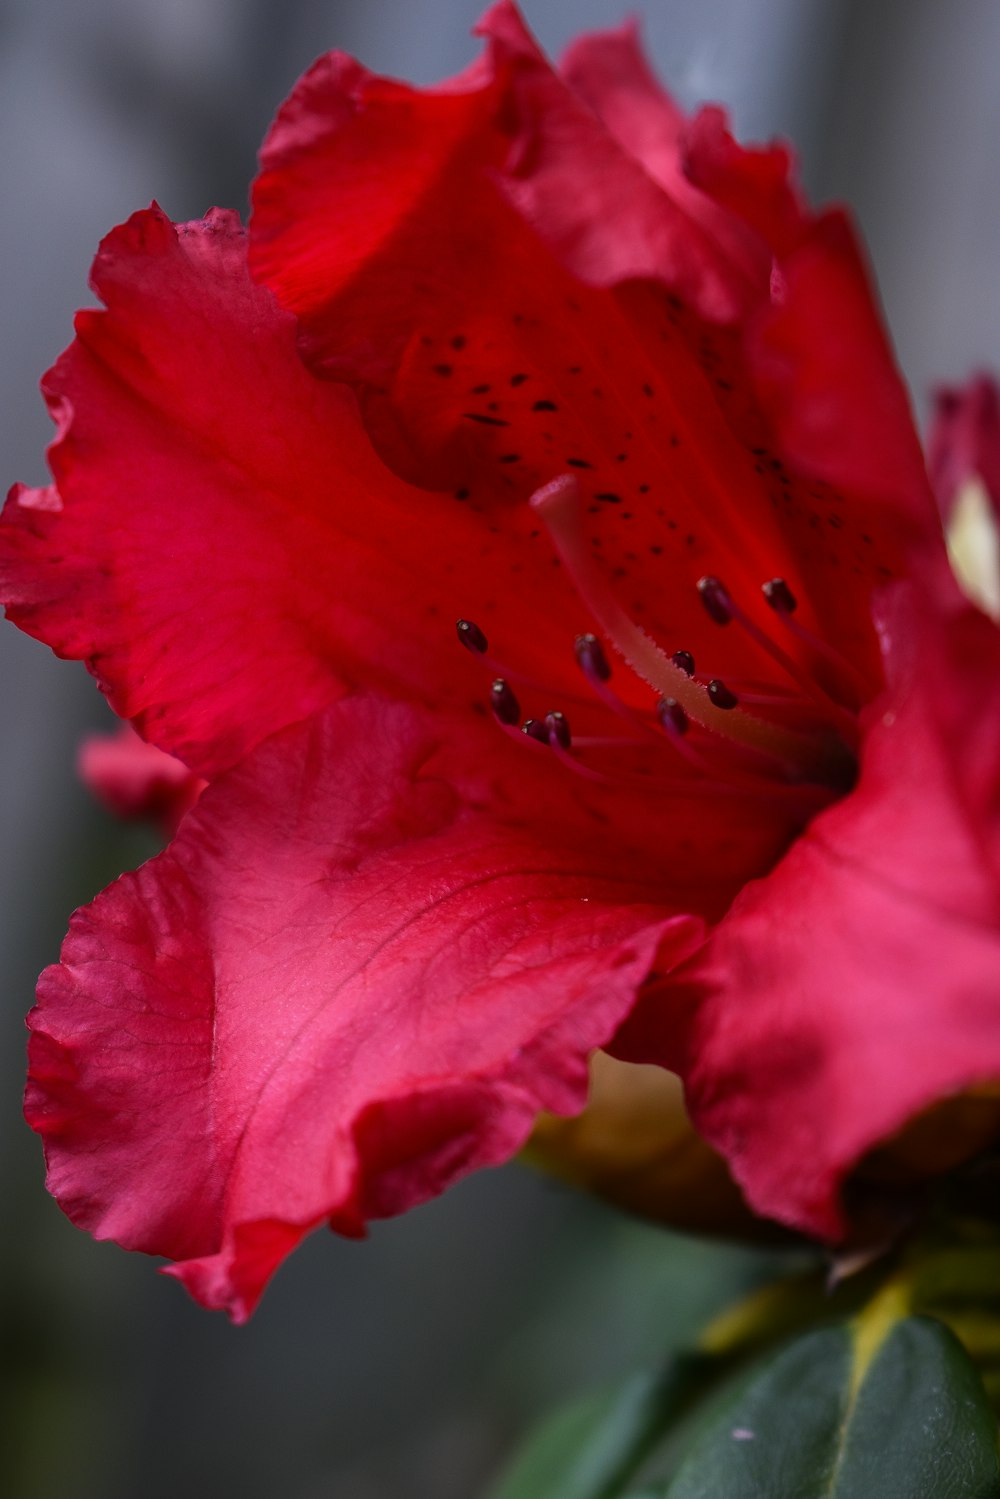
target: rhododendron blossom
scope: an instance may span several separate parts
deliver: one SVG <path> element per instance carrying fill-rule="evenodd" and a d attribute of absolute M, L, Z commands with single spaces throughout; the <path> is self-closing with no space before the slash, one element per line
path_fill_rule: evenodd
<path fill-rule="evenodd" d="M 935 394 L 935 416 L 928 457 L 929 472 L 948 529 L 949 551 L 954 569 L 966 593 L 996 620 L 1000 620 L 1000 391 L 992 379 L 983 375 L 972 378 L 964 388 L 942 387 Z"/>
<path fill-rule="evenodd" d="M 125 819 L 152 820 L 171 833 L 196 800 L 205 785 L 181 761 L 141 739 L 127 723 L 115 733 L 97 733 L 86 736 L 78 749 L 77 766 L 80 777 L 97 798 L 118 816 Z"/>
<path fill-rule="evenodd" d="M 55 423 L 51 487 L 13 491 L 0 530 L 0 582 L 11 619 L 63 655 L 85 660 L 120 717 L 207 786 L 164 853 L 80 910 L 33 1010 L 28 1118 L 45 1140 L 51 1189 L 70 1216 L 98 1236 L 164 1256 L 197 1299 L 244 1319 L 279 1261 L 319 1223 L 352 1234 L 519 1150 L 540 1111 L 579 1112 L 594 1049 L 679 1071 L 695 1124 L 725 1156 L 753 1209 L 832 1242 L 848 1231 L 841 1187 L 862 1157 L 935 1101 L 1000 1074 L 997 974 L 1000 903 L 1000 635 L 954 587 L 912 418 L 848 219 L 803 203 L 784 147 L 741 148 L 716 107 L 685 117 L 650 77 L 631 28 L 579 40 L 554 71 L 504 0 L 483 19 L 484 55 L 459 78 L 424 91 L 374 76 L 336 52 L 320 60 L 292 92 L 264 145 L 249 236 L 229 212 L 175 227 L 154 205 L 106 237 L 92 274 L 103 308 L 79 314 L 76 340 L 43 382 Z"/>

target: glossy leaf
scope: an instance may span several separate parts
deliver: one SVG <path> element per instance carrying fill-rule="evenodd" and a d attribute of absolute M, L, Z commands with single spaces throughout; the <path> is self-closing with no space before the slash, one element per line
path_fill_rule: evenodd
<path fill-rule="evenodd" d="M 868 1329 L 855 1336 L 847 1326 L 815 1331 L 783 1349 L 712 1421 L 664 1494 L 664 1499 L 872 1499 L 998 1499 L 1000 1488 L 996 1424 L 976 1371 L 961 1345 L 944 1325 L 921 1317 L 896 1322 L 874 1348 Z"/>
<path fill-rule="evenodd" d="M 662 1371 L 632 1378 L 612 1392 L 580 1401 L 543 1424 L 490 1495 L 490 1499 L 616 1499 L 660 1440 L 687 1409 L 716 1371 L 714 1361 L 695 1354 L 672 1359 Z"/>

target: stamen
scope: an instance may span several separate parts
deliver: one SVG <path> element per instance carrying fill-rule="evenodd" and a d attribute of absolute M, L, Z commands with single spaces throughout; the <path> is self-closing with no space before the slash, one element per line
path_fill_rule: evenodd
<path fill-rule="evenodd" d="M 787 583 L 783 578 L 774 578 L 762 584 L 762 591 L 766 601 L 776 612 L 782 612 L 793 613 L 797 607 L 797 601 L 795 596 Z"/>
<path fill-rule="evenodd" d="M 505 679 L 496 677 L 491 686 L 490 695 L 491 708 L 499 723 L 508 726 L 516 725 L 520 717 L 520 706 L 516 696 Z"/>
<path fill-rule="evenodd" d="M 509 682 L 516 682 L 526 688 L 542 693 L 548 691 L 548 687 L 534 677 L 498 659 L 489 652 L 488 639 L 481 627 L 471 620 L 460 619 L 456 621 L 456 632 L 459 642 L 499 679 Z M 586 704 L 586 698 L 570 694 L 569 700 L 581 706 Z"/>
<path fill-rule="evenodd" d="M 706 689 L 709 697 L 716 707 L 729 711 L 734 709 L 738 706 L 739 700 L 733 692 L 728 688 L 724 682 L 717 678 L 709 681 Z"/>
<path fill-rule="evenodd" d="M 609 785 L 615 784 L 614 778 L 581 762 L 577 756 L 571 753 L 572 738 L 568 724 L 563 714 L 556 710 L 547 714 L 544 722 L 549 747 L 556 758 L 564 765 L 575 773 L 593 782 Z"/>
<path fill-rule="evenodd" d="M 730 764 L 721 767 L 687 740 L 689 721 L 683 708 L 674 699 L 661 699 L 657 707 L 657 717 L 673 749 L 703 778 L 700 782 L 688 783 L 691 790 L 710 789 L 717 793 L 728 794 L 749 792 L 755 796 L 776 794 L 782 797 L 821 794 L 826 794 L 826 789 L 817 786 L 791 785 L 764 779 L 756 770 L 742 770 Z"/>
<path fill-rule="evenodd" d="M 797 714 L 801 715 L 804 705 L 801 698 L 790 693 L 781 694 L 760 692 L 752 690 L 744 690 L 737 681 L 733 685 L 733 689 L 742 703 L 752 706 L 765 706 L 779 709 L 792 710 Z"/>
<path fill-rule="evenodd" d="M 776 796 L 786 798 L 826 799 L 832 794 L 827 786 L 777 783 L 725 767 L 719 780 L 719 770 L 706 755 L 683 740 L 690 722 L 682 706 L 673 699 L 661 699 L 656 715 L 673 748 L 698 774 L 698 779 L 676 782 L 619 770 L 609 774 L 580 760 L 578 751 L 592 749 L 635 749 L 641 744 L 639 740 L 602 736 L 573 737 L 564 714 L 557 709 L 548 713 L 543 721 L 530 717 L 517 727 L 520 710 L 516 697 L 505 680 L 498 677 L 491 686 L 491 704 L 498 723 L 505 734 L 523 744 L 547 749 L 565 766 L 584 779 L 607 786 L 630 787 L 647 795 L 653 786 L 660 795 L 699 796 Z M 660 738 L 653 728 L 622 704 L 622 710 L 656 740 Z"/>
<path fill-rule="evenodd" d="M 499 677 L 516 681 L 527 686 L 543 690 L 541 685 L 526 674 L 499 660 L 489 653 L 488 640 L 481 628 L 471 620 L 461 619 L 456 622 L 456 633 L 461 644 Z"/>
<path fill-rule="evenodd" d="M 611 709 L 636 729 L 641 736 L 659 738 L 645 717 L 623 701 L 609 685 L 612 672 L 602 645 L 595 635 L 589 633 L 577 637 L 574 646 L 577 661 L 595 694 Z"/>
<path fill-rule="evenodd" d="M 729 624 L 733 617 L 732 603 L 727 592 L 717 577 L 705 576 L 698 581 L 697 586 L 701 600 L 709 616 L 717 623 L 724 626 Z"/>
<path fill-rule="evenodd" d="M 831 718 L 851 743 L 856 740 L 857 728 L 855 717 L 813 680 L 809 672 L 790 656 L 760 628 L 732 598 L 720 580 L 714 577 L 703 577 L 698 583 L 699 594 L 711 618 L 722 625 L 735 619 L 755 642 L 798 684 L 805 694 Z M 785 589 L 794 607 L 795 599 L 785 584 Z M 772 585 L 784 580 L 771 580 L 771 584 L 764 584 L 765 590 Z M 772 588 L 773 597 L 780 597 L 780 590 Z"/>
<path fill-rule="evenodd" d="M 688 677 L 693 677 L 695 672 L 695 659 L 691 652 L 681 649 L 673 653 L 671 657 L 672 663 Z"/>
<path fill-rule="evenodd" d="M 551 752 L 560 763 L 579 776 L 594 783 L 614 787 L 635 787 L 640 783 L 644 792 L 649 792 L 649 778 L 638 777 L 625 773 L 610 774 L 605 771 L 598 770 L 585 763 L 561 741 L 558 730 L 553 730 L 548 738 Z M 588 740 L 573 740 L 573 746 L 587 747 L 592 742 Z M 623 742 L 610 741 L 616 745 Z M 600 740 L 592 743 L 599 744 Z"/>
<path fill-rule="evenodd" d="M 472 653 L 479 656 L 484 656 L 488 651 L 488 639 L 479 626 L 472 621 L 462 618 L 456 621 L 456 630 L 459 641 Z"/>
<path fill-rule="evenodd" d="M 669 730 L 676 734 L 685 734 L 689 726 L 688 716 L 682 706 L 674 698 L 665 698 L 660 700 L 657 709 L 657 715 L 664 728 Z"/>
<path fill-rule="evenodd" d="M 577 662 L 586 675 L 601 682 L 607 682 L 611 676 L 611 669 L 602 645 L 598 638 L 590 632 L 577 636 L 574 645 Z"/>
<path fill-rule="evenodd" d="M 797 600 L 784 579 L 774 578 L 762 585 L 762 591 L 767 602 L 783 625 L 800 640 L 821 656 L 838 672 L 854 694 L 858 703 L 865 700 L 866 684 L 853 666 L 843 655 L 824 640 L 807 629 L 792 616 L 797 606 Z"/>
<path fill-rule="evenodd" d="M 555 748 L 560 748 L 569 751 L 571 743 L 571 733 L 565 717 L 559 710 L 547 713 L 544 723 L 549 743 Z"/>
<path fill-rule="evenodd" d="M 843 779 L 844 748 L 835 739 L 817 735 L 805 738 L 738 707 L 723 709 L 713 702 L 703 687 L 670 659 L 647 633 L 630 618 L 612 594 L 607 581 L 590 552 L 583 534 L 579 487 L 573 475 L 563 475 L 535 492 L 530 501 L 545 523 L 562 560 L 581 597 L 608 638 L 632 668 L 661 697 L 675 699 L 691 718 L 715 733 L 765 753 L 782 762 L 788 774 L 824 781 Z"/>

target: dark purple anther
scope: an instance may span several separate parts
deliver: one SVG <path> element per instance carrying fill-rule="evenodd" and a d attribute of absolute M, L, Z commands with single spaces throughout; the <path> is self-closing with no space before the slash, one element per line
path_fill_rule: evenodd
<path fill-rule="evenodd" d="M 488 640 L 484 633 L 476 623 L 466 619 L 459 619 L 456 623 L 456 630 L 459 641 L 474 654 L 483 655 L 488 651 Z"/>
<path fill-rule="evenodd" d="M 738 704 L 738 697 L 719 679 L 712 679 L 707 685 L 707 693 L 711 702 L 718 708 L 727 710 L 735 708 Z"/>
<path fill-rule="evenodd" d="M 505 679 L 496 677 L 491 686 L 490 699 L 493 712 L 498 721 L 502 724 L 511 726 L 516 724 L 520 716 L 520 706 L 515 694 Z"/>
<path fill-rule="evenodd" d="M 687 677 L 693 677 L 695 670 L 695 661 L 691 652 L 682 649 L 673 653 L 671 658 L 672 664 L 684 673 Z"/>
<path fill-rule="evenodd" d="M 790 614 L 796 609 L 797 601 L 789 586 L 785 580 L 779 577 L 770 580 L 762 585 L 762 591 L 767 602 L 776 612 Z"/>
<path fill-rule="evenodd" d="M 611 668 L 607 660 L 602 644 L 594 634 L 588 633 L 576 636 L 575 647 L 576 660 L 584 673 L 602 682 L 608 681 L 611 676 Z"/>
<path fill-rule="evenodd" d="M 719 579 L 711 576 L 705 576 L 699 580 L 697 586 L 701 600 L 709 616 L 719 625 L 727 625 L 732 619 L 731 602 L 727 591 Z"/>
<path fill-rule="evenodd" d="M 689 724 L 688 716 L 681 704 L 672 698 L 662 698 L 658 704 L 657 711 L 659 720 L 663 728 L 670 732 L 677 734 L 686 734 Z"/>
<path fill-rule="evenodd" d="M 534 718 L 530 718 L 525 720 L 522 726 L 523 733 L 545 745 L 549 745 L 549 734 L 543 722 Z"/>
<path fill-rule="evenodd" d="M 571 742 L 570 728 L 566 719 L 562 712 L 557 710 L 548 713 L 544 722 L 548 740 L 550 744 L 557 745 L 564 750 L 569 750 Z"/>

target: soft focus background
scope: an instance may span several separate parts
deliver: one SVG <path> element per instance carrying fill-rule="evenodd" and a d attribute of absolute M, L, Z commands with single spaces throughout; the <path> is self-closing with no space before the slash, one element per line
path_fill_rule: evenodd
<path fill-rule="evenodd" d="M 40 1150 L 19 1119 L 24 1014 L 38 969 L 55 957 L 70 910 L 153 848 L 143 836 L 114 827 L 77 785 L 72 764 L 79 734 L 107 717 L 83 669 L 55 662 L 43 648 L 7 628 L 0 633 L 3 718 L 0 740 L 0 943 L 4 981 L 0 1142 L 2 1376 L 0 1490 L 14 1499 L 170 1499 L 179 1491 L 257 1499 L 473 1499 L 536 1409 L 657 1357 L 761 1272 L 754 1255 L 698 1245 L 632 1224 L 516 1167 L 484 1174 L 406 1220 L 383 1225 L 361 1246 L 317 1234 L 280 1273 L 251 1326 L 239 1330 L 195 1307 L 147 1261 L 89 1241 L 43 1195 Z M 49 426 L 34 386 L 65 342 L 99 236 L 154 196 L 175 219 L 199 216 L 212 202 L 244 207 L 257 144 L 277 103 L 315 53 L 336 44 L 373 66 L 426 83 L 464 67 L 479 0 L 0 0 L 0 198 L 3 468 L 8 480 L 42 481 Z M 931 383 L 999 360 L 1000 5 L 988 0 L 635 0 L 656 65 L 683 102 L 726 100 L 743 138 L 787 134 L 798 143 L 810 192 L 849 199 L 865 229 L 904 367 L 922 415 Z M 525 0 L 525 13 L 544 44 L 557 52 L 575 31 L 620 20 L 621 0 Z"/>

